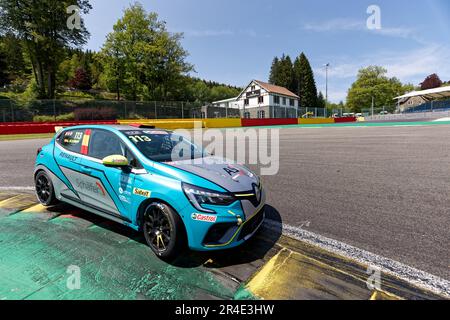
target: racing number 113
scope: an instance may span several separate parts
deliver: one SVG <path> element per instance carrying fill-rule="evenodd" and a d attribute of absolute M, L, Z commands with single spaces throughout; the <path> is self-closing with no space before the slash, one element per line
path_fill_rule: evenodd
<path fill-rule="evenodd" d="M 149 137 L 145 136 L 140 136 L 136 135 L 138 136 L 129 136 L 129 139 L 133 141 L 134 143 L 143 142 L 151 142 L 151 139 Z"/>

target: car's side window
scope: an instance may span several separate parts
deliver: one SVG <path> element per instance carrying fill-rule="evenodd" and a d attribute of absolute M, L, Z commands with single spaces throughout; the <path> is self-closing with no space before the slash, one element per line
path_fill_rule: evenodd
<path fill-rule="evenodd" d="M 106 157 L 113 155 L 121 155 L 125 156 L 125 151 L 121 142 L 120 138 L 115 134 L 111 132 L 103 130 L 93 130 L 90 138 L 88 156 L 98 159 L 102 160 Z"/>
<path fill-rule="evenodd" d="M 77 153 L 81 153 L 81 148 L 85 130 L 70 130 L 62 133 L 58 140 L 61 145 L 62 146 L 66 149 L 73 152 Z"/>
<path fill-rule="evenodd" d="M 125 157 L 127 158 L 130 165 L 132 167 L 136 169 L 142 169 L 143 167 L 139 161 L 129 149 L 124 145 L 123 146 L 123 147 L 125 151 Z"/>

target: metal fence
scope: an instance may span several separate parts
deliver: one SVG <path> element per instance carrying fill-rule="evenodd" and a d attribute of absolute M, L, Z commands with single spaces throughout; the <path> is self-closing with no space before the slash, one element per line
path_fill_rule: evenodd
<path fill-rule="evenodd" d="M 242 118 L 249 117 L 253 118 L 262 117 L 289 118 L 302 117 L 322 117 L 326 116 L 325 110 L 320 108 L 293 108 L 288 110 L 284 107 L 270 107 L 274 109 L 263 114 L 255 112 L 250 113 L 246 110 L 233 108 L 226 108 L 214 106 L 208 103 L 196 102 L 176 102 L 170 101 L 166 102 L 156 101 L 141 102 L 100 100 L 35 100 L 27 102 L 23 102 L 7 99 L 0 99 L 0 122 L 12 122 L 35 121 L 43 122 L 50 121 L 71 121 L 94 120 L 139 119 L 161 119 L 214 118 Z"/>
<path fill-rule="evenodd" d="M 430 101 L 420 105 L 409 108 L 408 108 L 403 112 L 406 113 L 414 113 L 429 112 L 450 111 L 450 100 L 443 100 L 441 101 Z"/>
<path fill-rule="evenodd" d="M 396 114 L 378 115 L 364 117 L 366 121 L 399 121 L 430 120 L 434 120 L 442 118 L 450 118 L 450 111 L 435 111 L 431 112 L 422 112 L 406 113 Z"/>
<path fill-rule="evenodd" d="M 40 121 L 71 120 L 79 121 L 84 120 L 104 120 L 127 119 L 139 119 L 144 118 L 149 119 L 202 118 L 202 103 L 174 102 L 139 102 L 117 101 L 83 100 L 78 101 L 52 100 L 39 100 L 23 103 L 11 100 L 0 100 L 0 122 Z"/>

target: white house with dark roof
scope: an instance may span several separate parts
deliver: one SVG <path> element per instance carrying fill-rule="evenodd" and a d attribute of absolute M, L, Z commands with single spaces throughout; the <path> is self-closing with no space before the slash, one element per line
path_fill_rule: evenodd
<path fill-rule="evenodd" d="M 239 108 L 241 111 L 241 116 L 245 118 L 293 118 L 298 117 L 299 97 L 287 89 L 279 86 L 256 80 L 252 80 L 248 86 L 242 91 L 238 97 L 231 99 L 213 102 L 214 107 Z"/>

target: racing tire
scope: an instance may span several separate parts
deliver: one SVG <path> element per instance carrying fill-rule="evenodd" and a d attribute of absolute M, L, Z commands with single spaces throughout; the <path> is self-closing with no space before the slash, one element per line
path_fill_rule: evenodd
<path fill-rule="evenodd" d="M 146 206 L 143 217 L 143 230 L 145 239 L 150 248 L 157 256 L 163 260 L 170 260 L 183 253 L 186 246 L 184 227 L 182 220 L 176 212 L 169 206 L 160 202 L 153 202 Z"/>
<path fill-rule="evenodd" d="M 56 198 L 52 181 L 45 171 L 41 171 L 36 174 L 35 181 L 35 190 L 37 198 L 42 205 L 46 207 L 55 205 L 59 202 Z"/>

